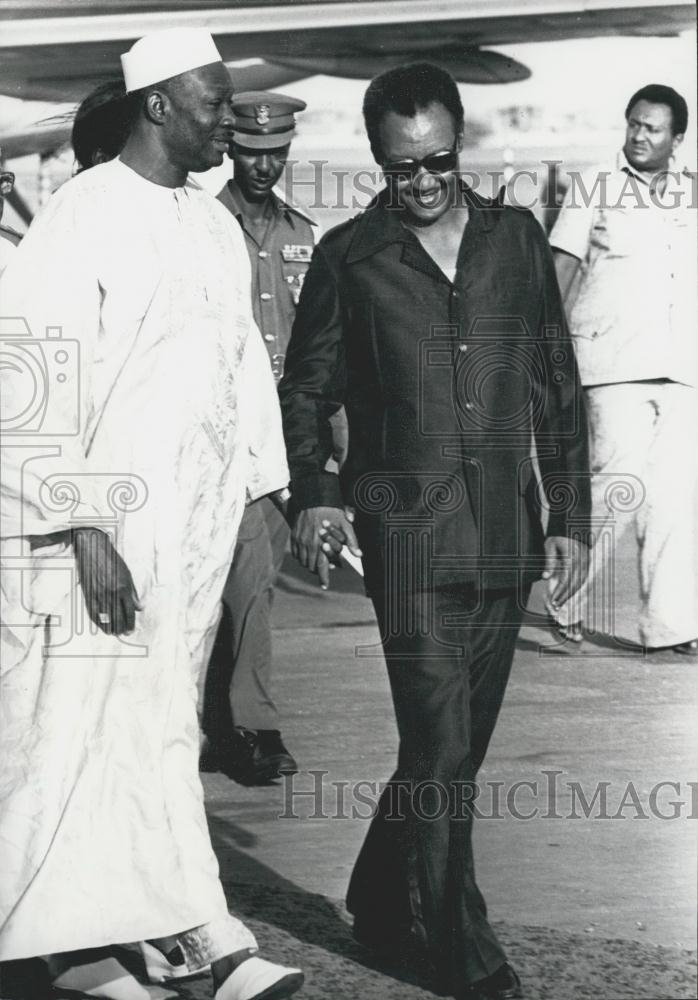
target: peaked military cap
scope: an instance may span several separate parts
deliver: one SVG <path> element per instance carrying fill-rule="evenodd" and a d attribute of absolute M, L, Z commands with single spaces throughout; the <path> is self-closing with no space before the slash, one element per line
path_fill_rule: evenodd
<path fill-rule="evenodd" d="M 253 149 L 271 149 L 284 146 L 290 143 L 295 133 L 295 122 L 294 113 L 305 109 L 307 105 L 304 101 L 280 93 L 260 91 L 251 91 L 236 94 L 233 99 L 233 109 L 235 117 L 234 140 L 238 145 Z"/>

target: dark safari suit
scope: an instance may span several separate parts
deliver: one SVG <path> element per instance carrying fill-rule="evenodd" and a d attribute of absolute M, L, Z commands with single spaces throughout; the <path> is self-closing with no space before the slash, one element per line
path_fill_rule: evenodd
<path fill-rule="evenodd" d="M 531 582 L 541 575 L 544 537 L 539 493 L 547 498 L 547 534 L 587 536 L 589 500 L 586 424 L 576 367 L 546 237 L 531 213 L 482 198 L 462 186 L 469 216 L 452 283 L 388 204 L 387 190 L 361 215 L 329 232 L 317 247 L 303 287 L 280 390 L 295 507 L 353 505 L 367 583 L 380 625 L 400 736 L 398 769 L 383 798 L 352 875 L 347 904 L 365 930 L 416 933 L 426 944 L 447 989 L 454 990 L 492 974 L 505 960 L 475 881 L 471 845 L 471 813 L 462 800 L 483 759 L 499 711 Z M 323 470 L 332 446 L 329 418 L 341 403 L 347 408 L 350 450 L 339 478 Z M 531 458 L 533 434 L 543 491 Z"/>

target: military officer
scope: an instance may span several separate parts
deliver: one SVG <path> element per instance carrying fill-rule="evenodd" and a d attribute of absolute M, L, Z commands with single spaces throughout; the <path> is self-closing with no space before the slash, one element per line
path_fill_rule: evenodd
<path fill-rule="evenodd" d="M 203 727 L 206 738 L 201 761 L 202 770 L 221 770 L 243 784 L 263 784 L 283 774 L 295 773 L 298 766 L 280 738 L 278 713 L 271 694 L 272 651 L 270 621 L 274 585 L 286 548 L 290 530 L 279 510 L 265 498 L 248 504 L 239 530 L 236 551 L 223 595 L 223 615 L 209 664 L 204 697 Z M 255 319 L 267 348 L 277 383 L 283 373 L 284 359 L 301 287 L 313 252 L 315 223 L 307 213 L 281 198 L 274 189 L 286 165 L 295 125 L 294 114 L 305 109 L 305 102 L 279 93 L 245 92 L 234 98 L 235 134 L 229 153 L 234 163 L 234 176 L 217 196 L 242 226 L 252 268 L 252 299 Z"/>

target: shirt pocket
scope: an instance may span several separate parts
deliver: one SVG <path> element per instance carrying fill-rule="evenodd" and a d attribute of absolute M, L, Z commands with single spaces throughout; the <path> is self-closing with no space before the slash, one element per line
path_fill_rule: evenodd
<path fill-rule="evenodd" d="M 297 306 L 300 296 L 304 280 L 310 263 L 298 260 L 287 260 L 284 256 L 284 249 L 281 252 L 281 272 L 282 282 L 293 305 Z M 299 247 L 298 250 L 305 250 L 305 247 Z M 307 248 L 312 251 L 312 247 Z"/>
<path fill-rule="evenodd" d="M 638 242 L 643 240 L 643 222 L 648 210 L 645 206 L 618 206 L 601 209 L 596 213 L 590 236 L 592 251 L 596 250 L 606 257 L 627 257 L 637 250 Z"/>
<path fill-rule="evenodd" d="M 509 313 L 527 315 L 530 310 L 531 301 L 536 301 L 537 297 L 532 280 L 515 274 L 499 285 L 496 299 L 500 313 L 505 314 Z"/>

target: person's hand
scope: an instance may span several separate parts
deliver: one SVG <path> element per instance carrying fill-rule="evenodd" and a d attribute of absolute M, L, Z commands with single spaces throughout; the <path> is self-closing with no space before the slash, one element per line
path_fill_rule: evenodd
<path fill-rule="evenodd" d="M 73 544 L 80 582 L 89 616 L 94 623 L 104 632 L 111 635 L 119 635 L 133 631 L 135 625 L 135 611 L 142 610 L 131 574 L 126 564 L 113 546 L 107 534 L 97 528 L 80 528 L 73 531 Z"/>
<path fill-rule="evenodd" d="M 541 577 L 545 580 L 556 581 L 549 596 L 552 610 L 555 611 L 580 589 L 587 577 L 589 566 L 589 547 L 582 542 L 566 536 L 551 536 L 545 540 L 545 567 Z"/>
<path fill-rule="evenodd" d="M 330 566 L 338 561 L 341 550 L 345 544 L 355 556 L 362 556 L 353 528 L 351 512 L 335 507 L 316 507 L 303 510 L 298 514 L 291 536 L 291 548 L 294 556 L 303 567 L 318 575 L 322 589 L 328 589 Z"/>

